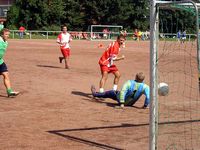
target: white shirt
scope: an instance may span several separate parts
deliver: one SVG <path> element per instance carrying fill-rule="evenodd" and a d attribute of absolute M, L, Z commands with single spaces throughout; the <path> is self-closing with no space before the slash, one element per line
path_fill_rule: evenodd
<path fill-rule="evenodd" d="M 71 37 L 72 36 L 68 33 L 60 33 L 57 38 L 57 42 L 58 42 L 62 43 L 60 44 L 61 48 L 70 48 L 69 42 L 72 40 Z"/>

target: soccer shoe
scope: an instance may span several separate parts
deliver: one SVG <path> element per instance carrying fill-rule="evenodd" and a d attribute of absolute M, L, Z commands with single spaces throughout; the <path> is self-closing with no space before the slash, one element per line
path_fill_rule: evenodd
<path fill-rule="evenodd" d="M 65 66 L 65 69 L 70 69 L 70 67 L 69 66 Z"/>
<path fill-rule="evenodd" d="M 59 57 L 59 62 L 62 63 L 63 58 L 61 57 Z"/>
<path fill-rule="evenodd" d="M 94 94 L 95 92 L 96 94 L 96 89 L 94 85 L 91 85 L 91 91 L 93 96 Z"/>
<path fill-rule="evenodd" d="M 19 95 L 20 92 L 13 91 L 9 93 L 8 92 L 8 97 L 15 97 L 15 96 Z"/>
<path fill-rule="evenodd" d="M 145 105 L 141 108 L 144 109 L 149 109 L 149 106 L 145 106 Z"/>

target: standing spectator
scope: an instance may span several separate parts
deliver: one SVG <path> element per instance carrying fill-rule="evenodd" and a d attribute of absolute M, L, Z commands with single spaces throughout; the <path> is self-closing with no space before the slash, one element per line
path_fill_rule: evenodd
<path fill-rule="evenodd" d="M 183 44 L 186 40 L 186 30 L 184 30 L 182 34 L 181 40 Z"/>
<path fill-rule="evenodd" d="M 120 52 L 120 47 L 124 45 L 125 39 L 126 38 L 122 35 L 120 35 L 116 38 L 118 39 L 114 42 L 110 43 L 108 47 L 102 55 L 99 61 L 100 68 L 101 70 L 101 74 L 102 76 L 100 82 L 100 93 L 103 93 L 104 91 L 104 86 L 107 79 L 109 73 L 113 73 L 115 77 L 114 80 L 113 90 L 117 90 L 118 83 L 120 78 L 120 72 L 119 72 L 117 67 L 115 66 L 113 62 L 121 60 L 125 58 L 123 54 L 120 58 L 120 56 L 118 56 L 119 50 Z"/>
<path fill-rule="evenodd" d="M 79 39 L 78 32 L 76 30 L 74 33 L 75 39 Z"/>
<path fill-rule="evenodd" d="M 79 32 L 78 33 L 78 38 L 79 40 L 83 38 L 82 33 L 82 31 L 81 31 Z"/>
<path fill-rule="evenodd" d="M 133 35 L 133 39 L 135 40 L 139 40 L 139 34 L 138 29 L 135 29 Z"/>
<path fill-rule="evenodd" d="M 125 39 L 127 35 L 127 31 L 126 30 L 122 30 L 121 29 L 120 34 L 124 35 Z"/>
<path fill-rule="evenodd" d="M 0 32 L 4 27 L 3 21 L 2 20 L 0 23 Z"/>
<path fill-rule="evenodd" d="M 8 40 L 10 32 L 8 29 L 4 28 L 5 29 L 2 29 L 0 33 L 1 33 L 0 36 L 0 75 L 4 76 L 3 77 L 3 81 L 6 88 L 8 97 L 13 97 L 18 95 L 20 93 L 12 90 L 14 89 L 12 89 L 11 86 L 8 70 L 3 58 L 5 54 L 8 44 L 7 40 Z"/>
<path fill-rule="evenodd" d="M 60 44 L 60 49 L 63 56 L 64 57 L 59 57 L 60 64 L 61 63 L 62 63 L 63 58 L 65 61 L 65 69 L 69 69 L 69 64 L 70 50 L 70 46 L 69 44 L 72 40 L 71 36 L 67 31 L 67 27 L 68 26 L 64 25 L 62 26 L 61 27 L 62 32 L 58 35 L 57 39 L 57 43 Z"/>
<path fill-rule="evenodd" d="M 108 39 L 108 35 L 109 31 L 108 28 L 104 28 L 106 29 L 103 29 L 102 33 L 103 31 L 103 37 L 104 39 Z"/>
<path fill-rule="evenodd" d="M 82 35 L 83 39 L 88 39 L 88 34 L 86 32 L 82 32 Z"/>
<path fill-rule="evenodd" d="M 25 30 L 26 29 L 22 26 L 20 26 L 19 31 L 20 40 L 21 39 L 23 39 L 24 34 Z"/>
<path fill-rule="evenodd" d="M 177 34 L 177 39 L 180 43 L 181 37 L 181 31 L 179 30 Z"/>
<path fill-rule="evenodd" d="M 138 41 L 142 38 L 142 34 L 144 33 L 139 30 L 138 33 Z"/>
<path fill-rule="evenodd" d="M 150 39 L 150 31 L 146 31 L 145 34 L 146 40 Z"/>

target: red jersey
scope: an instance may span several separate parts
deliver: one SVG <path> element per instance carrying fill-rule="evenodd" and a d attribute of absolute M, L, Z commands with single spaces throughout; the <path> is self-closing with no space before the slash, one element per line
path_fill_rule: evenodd
<path fill-rule="evenodd" d="M 25 29 L 22 25 L 19 29 L 20 32 L 24 32 L 25 30 Z"/>
<path fill-rule="evenodd" d="M 109 44 L 108 48 L 107 49 L 103 54 L 100 59 L 99 62 L 100 65 L 107 65 L 109 68 L 113 63 L 113 59 L 116 58 L 116 57 L 118 54 L 120 50 L 120 46 L 118 42 L 116 41 L 114 42 Z"/>

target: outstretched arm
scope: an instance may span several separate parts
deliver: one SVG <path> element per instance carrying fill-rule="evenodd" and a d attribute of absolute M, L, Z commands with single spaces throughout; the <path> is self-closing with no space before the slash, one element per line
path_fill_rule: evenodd
<path fill-rule="evenodd" d="M 143 108 L 147 108 L 150 102 L 150 94 L 149 87 L 146 87 L 144 93 L 145 97 L 146 96 Z"/>

